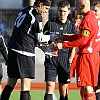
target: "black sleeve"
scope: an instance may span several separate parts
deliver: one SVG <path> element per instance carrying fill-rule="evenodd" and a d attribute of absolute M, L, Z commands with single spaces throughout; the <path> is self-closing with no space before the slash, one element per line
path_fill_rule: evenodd
<path fill-rule="evenodd" d="M 8 58 L 7 55 L 8 57 L 7 52 L 8 54 L 7 48 L 4 41 L 4 39 L 0 34 L 0 50 L 2 54 L 2 55 L 4 58 L 7 64 L 7 60 Z"/>
<path fill-rule="evenodd" d="M 50 33 L 50 21 L 47 21 L 45 25 L 44 24 L 43 33 L 45 35 L 49 35 Z"/>
<path fill-rule="evenodd" d="M 43 30 L 42 26 L 40 28 L 40 23 L 42 25 L 42 21 L 41 16 L 37 15 L 36 17 L 35 15 L 35 21 L 32 28 L 33 33 L 39 33 L 43 31 Z"/>

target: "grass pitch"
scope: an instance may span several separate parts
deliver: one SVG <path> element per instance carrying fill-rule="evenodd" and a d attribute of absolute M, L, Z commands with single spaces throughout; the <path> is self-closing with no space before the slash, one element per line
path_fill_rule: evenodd
<path fill-rule="evenodd" d="M 31 90 L 31 100 L 43 100 L 45 92 L 44 90 Z M 80 93 L 79 95 L 79 90 L 70 90 L 68 98 L 70 98 L 67 100 L 81 100 Z M 11 95 L 9 100 L 19 100 L 20 96 L 19 98 L 20 94 L 20 91 L 14 90 Z M 57 90 L 55 90 L 54 93 L 57 99 L 55 100 L 59 100 L 59 91 Z"/>

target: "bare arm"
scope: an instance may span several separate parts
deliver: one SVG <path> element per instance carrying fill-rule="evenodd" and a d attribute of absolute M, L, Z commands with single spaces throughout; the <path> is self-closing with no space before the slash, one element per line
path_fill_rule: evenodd
<path fill-rule="evenodd" d="M 72 63 L 72 61 L 76 52 L 76 47 L 73 47 L 69 58 L 69 62 Z"/>

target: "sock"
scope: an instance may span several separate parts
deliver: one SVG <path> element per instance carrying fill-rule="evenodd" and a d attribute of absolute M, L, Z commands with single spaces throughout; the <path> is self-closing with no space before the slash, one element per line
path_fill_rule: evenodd
<path fill-rule="evenodd" d="M 53 100 L 53 98 L 52 94 L 45 94 L 44 99 L 45 100 Z"/>
<path fill-rule="evenodd" d="M 96 93 L 95 92 L 96 98 L 96 100 L 100 100 L 100 92 Z"/>
<path fill-rule="evenodd" d="M 30 92 L 28 91 L 20 91 L 20 100 L 30 100 L 31 96 L 30 97 Z"/>
<path fill-rule="evenodd" d="M 13 89 L 13 88 L 8 85 L 6 85 L 2 92 L 1 96 L 1 100 L 9 100 L 10 95 Z"/>
<path fill-rule="evenodd" d="M 68 100 L 68 96 L 63 97 L 63 96 L 60 95 L 60 100 Z"/>
<path fill-rule="evenodd" d="M 81 100 L 96 100 L 96 98 L 95 93 L 91 93 L 87 94 L 84 94 L 84 99 Z"/>

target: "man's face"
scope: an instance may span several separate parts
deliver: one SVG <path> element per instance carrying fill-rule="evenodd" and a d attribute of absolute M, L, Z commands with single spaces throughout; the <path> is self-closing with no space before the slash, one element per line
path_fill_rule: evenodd
<path fill-rule="evenodd" d="M 96 6 L 92 6 L 94 7 L 92 9 L 97 16 L 100 17 L 100 8 Z"/>
<path fill-rule="evenodd" d="M 40 14 L 47 13 L 49 11 L 50 7 L 51 6 L 48 6 L 44 5 L 40 7 L 39 12 Z"/>
<path fill-rule="evenodd" d="M 68 15 L 70 12 L 70 11 L 67 6 L 65 7 L 60 7 L 57 9 L 58 13 L 58 16 L 60 21 L 65 20 L 66 20 Z"/>

